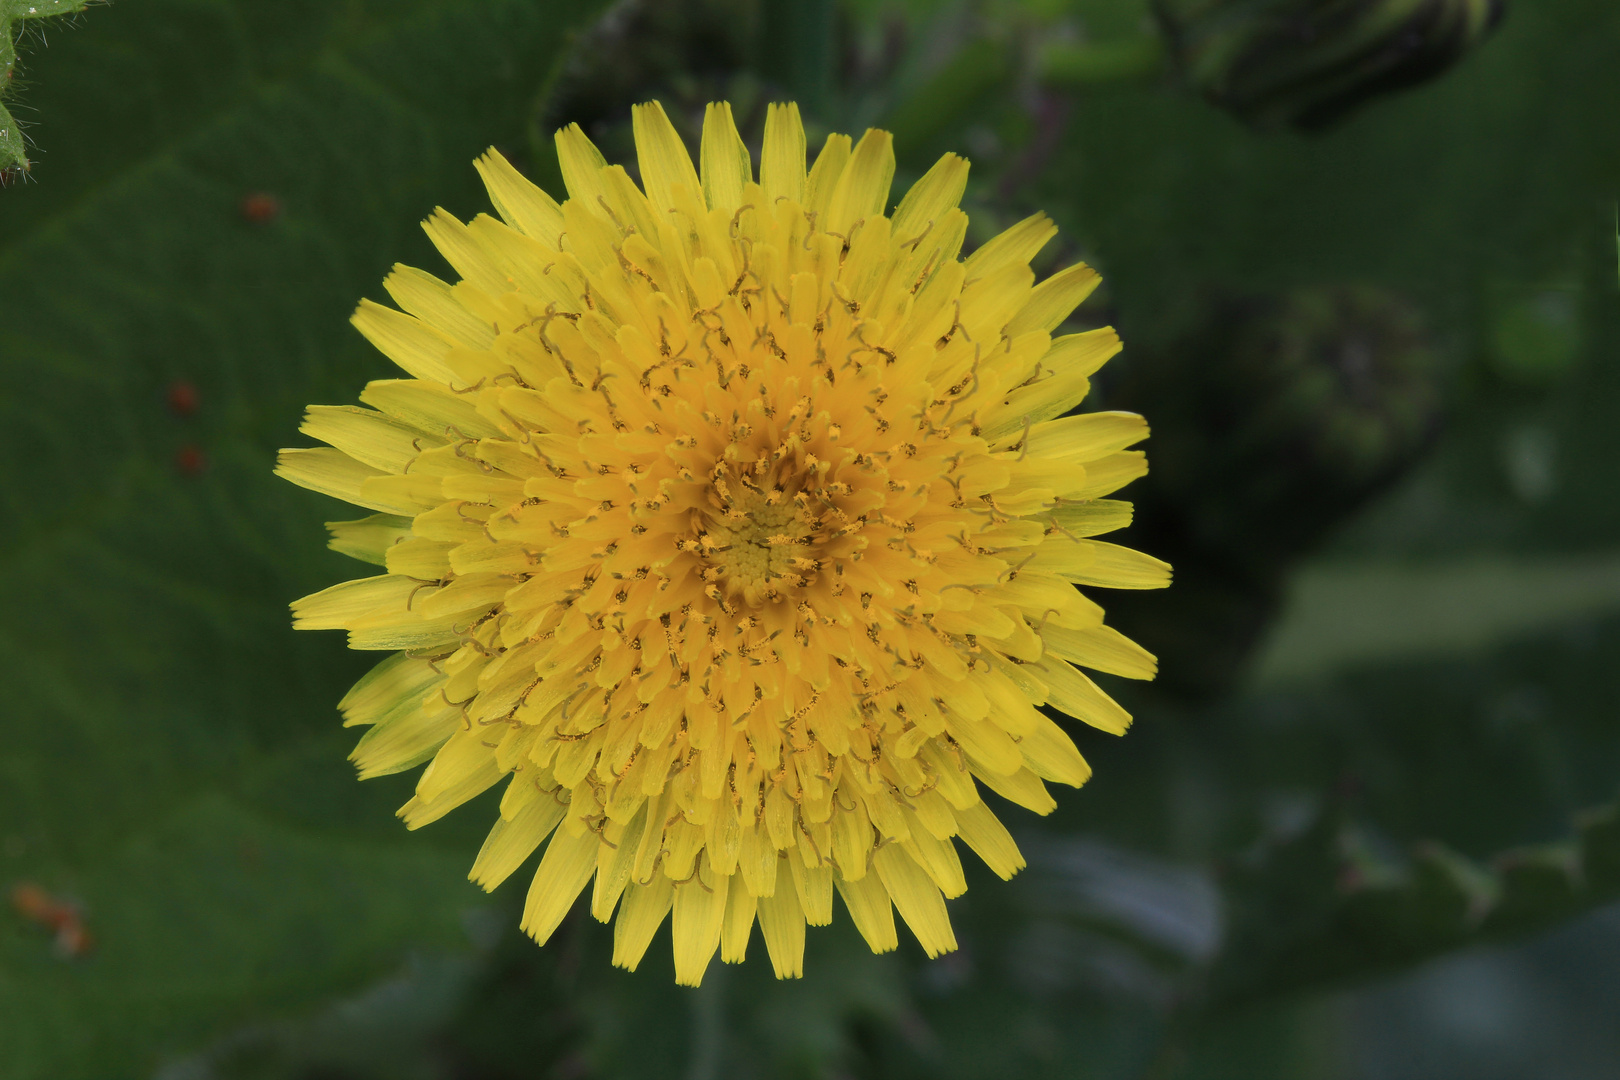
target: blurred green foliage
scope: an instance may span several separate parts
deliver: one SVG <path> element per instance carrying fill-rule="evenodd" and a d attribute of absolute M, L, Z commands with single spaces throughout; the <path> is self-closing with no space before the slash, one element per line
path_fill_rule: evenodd
<path fill-rule="evenodd" d="M 585 0 L 151 0 L 108 7 L 31 58 L 29 100 L 52 134 L 27 183 L 0 191 L 0 414 L 11 463 L 1 483 L 0 887 L 33 882 L 77 908 L 93 942 L 69 956 L 22 914 L 0 910 L 0 1075 L 216 1077 L 1336 1076 L 1333 1050 L 1302 1000 L 1466 946 L 1520 938 L 1620 897 L 1620 731 L 1612 707 L 1620 686 L 1620 304 L 1613 276 L 1620 12 L 1605 0 L 1524 3 L 1478 53 L 1431 86 L 1377 101 L 1321 137 L 1258 136 L 1178 86 L 1144 0 L 997 0 L 980 4 L 699 0 L 602 8 Z M 1141 409 L 1156 425 L 1131 542 L 1178 564 L 1168 594 L 1102 600 L 1164 662 L 1161 686 L 1117 689 L 1139 718 L 1127 739 L 1076 732 L 1097 777 L 1048 819 L 1019 827 L 1031 867 L 1008 885 L 980 872 L 952 909 L 963 951 L 928 963 L 914 946 L 874 958 L 845 922 L 811 934 L 805 980 L 778 984 L 758 960 L 677 990 L 661 943 L 635 976 L 608 967 L 609 934 L 577 911 L 543 951 L 516 933 L 517 886 L 487 898 L 463 879 L 489 815 L 474 808 L 411 835 L 391 816 L 413 779 L 354 782 L 333 704 L 372 659 L 289 629 L 284 603 L 354 571 L 321 544 L 335 507 L 270 477 L 306 403 L 346 401 L 387 366 L 345 323 L 394 261 L 438 267 L 415 223 L 438 203 L 465 217 L 486 208 L 470 159 L 492 142 L 546 184 L 549 130 L 578 119 L 616 161 L 629 158 L 627 104 L 657 95 L 689 126 L 712 95 L 732 97 L 744 121 L 787 92 L 802 96 L 815 131 L 892 126 L 905 184 L 948 148 L 975 160 L 968 200 L 977 242 L 1036 208 L 1064 226 L 1048 261 L 1093 261 L 1108 279 L 1082 317 L 1118 323 L 1128 348 L 1098 382 L 1092 406 Z"/>

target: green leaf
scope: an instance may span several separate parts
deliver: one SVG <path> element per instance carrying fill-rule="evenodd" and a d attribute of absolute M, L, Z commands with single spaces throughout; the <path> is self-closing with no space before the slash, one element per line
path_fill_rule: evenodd
<path fill-rule="evenodd" d="M 52 183 L 15 187 L 0 200 L 0 425 L 10 466 L 0 480 L 0 684 L 0 884 L 31 883 L 81 905 L 94 948 L 74 959 L 56 956 L 49 932 L 20 914 L 0 911 L 0 1073 L 17 1078 L 145 1074 L 156 1060 L 264 1009 L 295 1009 L 396 967 L 408 948 L 462 940 L 461 913 L 486 901 L 464 878 L 490 815 L 477 810 L 410 836 L 391 812 L 410 795 L 407 777 L 358 784 L 344 758 L 356 735 L 339 729 L 335 701 L 375 658 L 348 653 L 339 636 L 292 633 L 286 603 L 360 568 L 326 549 L 323 523 L 339 506 L 274 479 L 270 469 L 308 402 L 344 402 L 388 367 L 347 324 L 347 314 L 397 260 L 435 265 L 417 222 L 439 203 L 466 217 L 488 208 L 471 161 L 486 145 L 519 139 L 532 102 L 577 24 L 597 6 L 585 0 L 227 3 L 151 2 L 113 6 L 40 56 L 34 104 L 53 121 Z"/>
<path fill-rule="evenodd" d="M 1257 658 L 1254 682 L 1269 687 L 1298 681 L 1348 667 L 1461 655 L 1482 651 L 1507 639 L 1561 624 L 1584 615 L 1608 613 L 1620 609 L 1620 554 L 1600 552 L 1575 556 L 1545 557 L 1474 556 L 1457 560 L 1330 562 L 1305 568 L 1293 582 L 1290 600 Z"/>
<path fill-rule="evenodd" d="M 16 120 L 3 104 L 3 99 L 15 74 L 17 55 L 17 38 L 25 22 L 84 10 L 90 0 L 0 0 L 0 175 L 13 168 L 27 171 L 29 167 L 22 132 Z"/>
<path fill-rule="evenodd" d="M 241 1019 L 246 1005 L 297 1007 L 377 974 L 385 957 L 392 963 L 402 941 L 453 946 L 461 940 L 455 913 L 468 906 L 463 858 L 430 845 L 339 839 L 317 831 L 288 827 L 214 792 L 205 792 L 132 833 L 126 843 L 77 875 L 73 888 L 89 904 L 84 918 L 94 936 L 89 954 L 65 962 L 40 932 L 8 937 L 0 993 L 6 1011 L 4 1059 L 9 1076 L 113 1075 L 149 1070 L 153 1050 L 178 1050 L 215 1029 L 221 1020 Z"/>
<path fill-rule="evenodd" d="M 1509 849 L 1479 863 L 1436 843 L 1417 844 L 1403 864 L 1392 865 L 1365 852 L 1355 855 L 1354 830 L 1335 813 L 1324 814 L 1312 829 L 1230 873 L 1228 894 L 1234 907 L 1230 937 L 1211 975 L 1211 996 L 1222 1008 L 1403 968 L 1457 948 L 1517 938 L 1558 925 L 1572 916 L 1620 898 L 1620 826 L 1620 802 L 1584 814 L 1568 840 Z"/>

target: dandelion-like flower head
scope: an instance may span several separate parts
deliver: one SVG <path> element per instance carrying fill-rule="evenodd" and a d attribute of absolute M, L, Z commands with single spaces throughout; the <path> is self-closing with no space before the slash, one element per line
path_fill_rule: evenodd
<path fill-rule="evenodd" d="M 1102 498 L 1145 471 L 1142 418 L 1118 412 L 1066 416 L 1119 343 L 1112 329 L 1050 337 L 1099 279 L 1080 264 L 1036 284 L 1028 262 L 1056 231 L 1042 214 L 1019 223 L 960 261 L 967 161 L 948 154 L 885 216 L 894 165 L 889 135 L 830 136 L 810 169 L 796 106 L 770 108 L 758 178 L 726 104 L 709 106 L 697 170 L 659 105 L 635 109 L 641 188 L 572 126 L 557 135 L 568 200 L 559 205 L 492 151 L 476 162 L 500 216 L 463 224 L 440 209 L 425 224 L 460 283 L 399 266 L 384 284 L 402 311 L 362 302 L 354 324 L 411 377 L 368 384 L 360 407 L 312 406 L 302 430 L 330 446 L 282 452 L 281 475 L 377 513 L 331 526 L 334 547 L 387 569 L 296 601 L 297 627 L 347 629 L 353 648 L 394 651 L 339 703 L 348 723 L 371 726 L 353 754 L 364 778 L 429 763 L 401 817 L 416 829 L 507 778 L 497 820 L 471 871 L 491 889 L 546 843 L 524 910 L 523 928 L 544 943 L 588 884 L 593 916 L 616 919 L 613 962 L 633 969 L 671 912 L 677 981 L 696 985 L 714 954 L 741 961 L 756 919 L 778 976 L 801 973 L 806 926 L 831 922 L 835 890 L 874 951 L 896 947 L 895 909 L 931 956 L 955 948 L 944 900 L 965 890 L 957 838 L 1005 878 L 1024 864 L 980 787 L 1042 814 L 1055 806 L 1042 781 L 1083 784 L 1090 768 L 1041 704 L 1118 734 L 1130 717 L 1075 666 L 1151 678 L 1153 657 L 1103 624 L 1103 611 L 1073 584 L 1144 589 L 1169 582 L 1161 561 L 1091 538 L 1129 523 L 1130 504 Z"/>

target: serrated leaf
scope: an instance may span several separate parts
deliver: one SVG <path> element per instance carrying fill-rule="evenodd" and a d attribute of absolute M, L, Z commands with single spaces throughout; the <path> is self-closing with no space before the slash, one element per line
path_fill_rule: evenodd
<path fill-rule="evenodd" d="M 25 23 L 48 17 L 82 11 L 91 0 L 0 0 L 0 98 L 6 97 L 14 76 L 17 59 L 17 38 Z M 14 168 L 26 171 L 29 167 L 22 131 L 12 114 L 0 102 L 0 175 Z"/>
<path fill-rule="evenodd" d="M 1508 850 L 1481 864 L 1433 842 L 1416 845 L 1406 866 L 1370 885 L 1355 875 L 1346 875 L 1334 852 L 1343 850 L 1344 831 L 1334 814 L 1324 814 L 1315 828 L 1280 846 L 1229 882 L 1229 896 L 1246 910 L 1239 917 L 1212 974 L 1213 1003 L 1226 1007 L 1309 987 L 1338 984 L 1406 967 L 1457 948 L 1520 937 L 1555 926 L 1573 916 L 1620 898 L 1620 881 L 1612 872 L 1620 862 L 1620 804 L 1611 804 L 1583 815 L 1571 839 Z M 1287 910 L 1316 912 L 1308 921 L 1277 916 Z"/>

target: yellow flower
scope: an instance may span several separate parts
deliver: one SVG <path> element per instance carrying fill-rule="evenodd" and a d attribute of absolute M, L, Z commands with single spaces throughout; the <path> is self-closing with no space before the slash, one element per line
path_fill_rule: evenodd
<path fill-rule="evenodd" d="M 1141 553 L 1089 538 L 1129 523 L 1131 504 L 1101 498 L 1145 472 L 1143 418 L 1120 412 L 1059 417 L 1087 394 L 1088 377 L 1121 347 L 1111 328 L 1050 338 L 1099 278 L 1082 263 L 1035 284 L 1029 261 L 1056 230 L 1043 214 L 1016 225 L 961 261 L 967 161 L 948 154 L 884 217 L 894 165 L 889 134 L 831 135 L 809 171 L 797 107 L 771 107 L 757 181 L 727 104 L 708 107 L 698 172 L 658 103 L 634 110 L 642 189 L 571 126 L 556 137 L 569 199 L 560 206 L 492 150 L 475 163 L 505 224 L 482 215 L 466 225 L 438 209 L 424 228 L 462 280 L 456 285 L 398 266 L 384 285 L 405 313 L 363 301 L 353 323 L 411 377 L 369 383 L 358 407 L 312 406 L 301 430 L 331 446 L 282 452 L 281 476 L 378 513 L 331 526 L 333 548 L 387 568 L 295 602 L 297 628 L 348 630 L 351 648 L 395 651 L 339 703 L 348 724 L 373 725 L 352 754 L 363 779 L 429 763 L 401 817 L 414 830 L 511 776 L 471 879 L 493 889 L 550 836 L 524 908 L 522 928 L 543 944 L 592 878 L 591 914 L 615 923 L 614 963 L 632 970 L 671 911 L 676 981 L 696 986 L 718 946 L 725 962 L 741 962 L 756 916 L 778 977 L 801 974 L 806 926 L 830 923 L 835 889 L 874 951 L 896 948 L 895 908 L 931 957 L 956 947 L 944 900 L 965 890 L 956 837 L 1005 879 L 1024 862 L 978 785 L 1042 815 L 1056 806 L 1042 780 L 1082 785 L 1091 770 L 1042 703 L 1117 735 L 1130 717 L 1073 665 L 1149 679 L 1154 658 L 1103 624 L 1103 611 L 1070 584 L 1146 589 L 1168 584 L 1169 567 Z"/>

